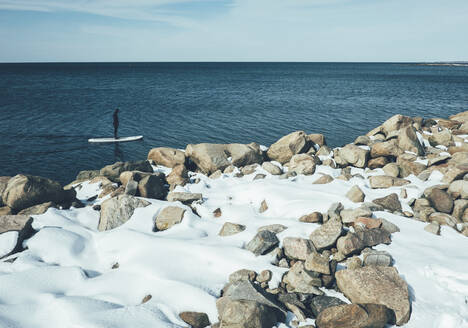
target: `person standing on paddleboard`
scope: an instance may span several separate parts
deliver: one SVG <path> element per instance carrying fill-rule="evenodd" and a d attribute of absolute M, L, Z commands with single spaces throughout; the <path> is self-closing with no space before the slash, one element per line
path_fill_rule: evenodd
<path fill-rule="evenodd" d="M 117 134 L 119 125 L 119 121 L 118 116 L 119 110 L 118 108 L 114 111 L 113 118 L 114 134 L 114 138 L 117 139 L 119 139 L 118 138 Z"/>

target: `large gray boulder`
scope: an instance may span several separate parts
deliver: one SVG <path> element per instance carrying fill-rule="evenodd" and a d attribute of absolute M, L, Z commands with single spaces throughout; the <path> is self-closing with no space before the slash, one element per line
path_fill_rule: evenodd
<path fill-rule="evenodd" d="M 117 162 L 113 164 L 103 167 L 100 171 L 100 175 L 106 177 L 113 182 L 119 183 L 120 179 L 120 174 L 125 171 L 135 171 L 148 172 L 152 173 L 153 169 L 151 165 L 148 161 L 137 161 L 133 162 Z"/>
<path fill-rule="evenodd" d="M 204 174 L 209 175 L 219 170 L 223 171 L 226 168 L 231 165 L 240 167 L 256 163 L 262 163 L 263 159 L 263 155 L 259 145 L 255 143 L 247 144 L 218 144 L 202 143 L 200 144 L 189 144 L 186 148 L 185 152 L 186 156 L 190 158 Z"/>
<path fill-rule="evenodd" d="M 175 166 L 179 164 L 185 164 L 185 153 L 177 149 L 166 147 L 158 147 L 150 150 L 148 154 L 148 160 L 152 160 L 155 164 L 160 165 L 167 167 L 173 168 Z"/>
<path fill-rule="evenodd" d="M 337 271 L 335 275 L 338 287 L 343 294 L 354 303 L 364 304 L 366 303 L 381 304 L 386 306 L 394 311 L 397 325 L 403 325 L 409 321 L 411 310 L 411 306 L 409 300 L 408 287 L 405 281 L 399 276 L 398 272 L 394 267 L 372 266 L 363 267 L 351 270 L 349 269 Z"/>
<path fill-rule="evenodd" d="M 74 190 L 64 190 L 61 185 L 57 182 L 46 178 L 35 176 L 19 174 L 10 179 L 2 195 L 3 201 L 6 205 L 10 207 L 13 211 L 17 212 L 21 210 L 32 206 L 50 201 L 60 204 L 61 203 L 74 200 L 76 194 Z"/>
<path fill-rule="evenodd" d="M 304 153 L 310 148 L 310 144 L 304 131 L 296 131 L 280 138 L 280 139 L 270 146 L 267 152 L 267 156 L 272 160 L 280 162 L 282 164 L 289 162 L 293 156 L 297 154 Z"/>
<path fill-rule="evenodd" d="M 151 204 L 150 202 L 128 195 L 119 195 L 119 196 L 108 199 L 104 201 L 101 205 L 100 218 L 98 228 L 99 231 L 111 230 L 123 224 L 130 219 L 134 212 L 136 208 L 145 207 Z"/>

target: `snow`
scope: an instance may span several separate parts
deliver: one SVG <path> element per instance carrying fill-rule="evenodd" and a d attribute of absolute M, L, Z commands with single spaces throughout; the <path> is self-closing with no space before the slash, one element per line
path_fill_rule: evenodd
<path fill-rule="evenodd" d="M 8 231 L 1 234 L 0 235 L 0 257 L 2 257 L 6 255 L 12 251 L 16 245 L 18 236 L 18 232 L 16 231 Z"/>
<path fill-rule="evenodd" d="M 216 300 L 230 273 L 245 268 L 260 271 L 268 269 L 274 273 L 270 288 L 276 287 L 286 269 L 272 265 L 272 255 L 256 257 L 244 248 L 262 225 L 281 224 L 288 228 L 277 235 L 280 241 L 290 236 L 307 238 L 320 225 L 299 222 L 298 217 L 316 211 L 325 212 L 332 203 L 340 201 L 347 209 L 360 206 L 346 198 L 345 194 L 354 185 L 358 185 L 366 195 L 365 202 L 396 192 L 399 196 L 401 188 L 407 189 L 408 197 L 401 200 L 404 210 L 411 211 L 408 201 L 421 195 L 425 188 L 441 183 L 442 174 L 435 170 L 426 182 L 414 176 L 406 177 L 412 184 L 385 189 L 371 189 L 367 177 L 384 173 L 381 169 L 372 171 L 353 168 L 352 174 L 360 173 L 365 179 L 355 177 L 348 181 L 338 179 L 328 184 L 318 185 L 312 183 L 323 174 L 339 177 L 340 170 L 318 165 L 315 175 L 281 179 L 258 167 L 255 173 L 236 179 L 233 174 L 223 174 L 219 179 L 211 179 L 201 174 L 194 174 L 193 178 L 200 178 L 200 183 L 177 187 L 176 191 L 203 193 L 203 203 L 195 205 L 200 218 L 185 205 L 150 199 L 151 205 L 137 209 L 130 220 L 118 228 L 103 232 L 96 231 L 100 213 L 89 207 L 67 210 L 49 209 L 45 214 L 34 216 L 33 227 L 40 231 L 25 243 L 28 249 L 12 257 L 18 257 L 12 263 L 0 261 L 0 327 L 188 327 L 177 315 L 183 311 L 206 312 L 212 323 L 217 322 Z M 398 225 L 402 231 L 393 235 L 391 245 L 380 245 L 375 248 L 389 251 L 395 259 L 395 266 L 410 286 L 412 305 L 412 317 L 405 327 L 418 328 L 443 328 L 468 327 L 468 305 L 467 238 L 447 227 L 442 228 L 441 236 L 435 236 L 423 230 L 425 223 L 384 212 L 375 212 L 374 216 L 385 218 Z M 187 210 L 181 223 L 165 231 L 153 232 L 154 219 L 160 210 L 169 205 L 182 207 Z M 245 231 L 232 236 L 221 237 L 217 234 L 226 221 L 246 225 Z M 85 200 L 101 192 L 99 185 L 85 182 L 78 191 L 78 198 Z M 16 240 L 13 234 L 0 234 L 0 253 L 8 249 Z M 290 327 L 294 316 L 289 312 L 287 323 L 277 324 L 283 328 Z M 260 214 L 258 210 L 264 199 L 269 209 Z M 265 173 L 266 179 L 253 180 L 256 173 Z M 221 208 L 222 216 L 215 218 L 212 211 Z M 343 295 L 332 290 L 326 293 L 345 299 Z M 143 298 L 149 294 L 153 296 L 148 302 L 141 304 Z M 156 170 L 167 173 L 171 170 L 157 166 Z M 93 204 L 100 204 L 102 200 L 97 199 Z"/>

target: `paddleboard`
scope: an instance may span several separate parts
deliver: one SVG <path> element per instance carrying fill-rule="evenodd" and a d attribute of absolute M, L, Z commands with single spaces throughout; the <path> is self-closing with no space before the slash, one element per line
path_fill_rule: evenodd
<path fill-rule="evenodd" d="M 93 143 L 109 143 L 124 142 L 128 142 L 135 141 L 143 139 L 143 136 L 139 135 L 141 136 L 135 136 L 116 138 L 118 139 L 112 138 L 94 138 L 88 139 L 88 142 Z"/>

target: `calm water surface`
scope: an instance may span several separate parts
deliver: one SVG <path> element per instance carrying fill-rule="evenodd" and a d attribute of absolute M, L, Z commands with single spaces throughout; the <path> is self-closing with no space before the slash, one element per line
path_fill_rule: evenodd
<path fill-rule="evenodd" d="M 145 159 L 150 148 L 158 146 L 184 147 L 189 143 L 209 142 L 222 143 L 235 142 L 246 143 L 254 141 L 268 146 L 283 135 L 296 130 L 304 130 L 309 133 L 325 133 L 329 145 L 337 146 L 350 142 L 396 113 L 413 116 L 444 117 L 468 109 L 468 67 L 423 66 L 406 64 L 297 63 L 97 63 L 93 64 L 0 64 L 0 175 L 13 175 L 21 172 L 54 178 L 64 183 L 71 181 L 81 169 L 97 169 L 114 161 Z M 119 134 L 123 136 L 144 135 L 144 141 L 122 144 L 88 144 L 87 138 L 113 136 L 112 113 L 116 107 L 121 109 Z"/>

